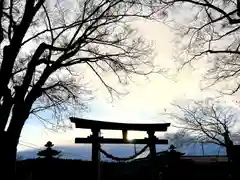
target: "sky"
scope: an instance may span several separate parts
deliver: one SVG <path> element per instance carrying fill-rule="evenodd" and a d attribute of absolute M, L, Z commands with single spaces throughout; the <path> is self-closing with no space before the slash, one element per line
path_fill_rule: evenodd
<path fill-rule="evenodd" d="M 176 72 L 178 66 L 173 58 L 174 50 L 173 42 L 175 37 L 173 32 L 165 25 L 159 22 L 145 21 L 137 21 L 132 24 L 133 26 L 138 29 L 138 33 L 146 38 L 148 42 L 153 42 L 154 46 L 154 63 L 161 67 L 170 69 L 167 77 L 161 74 L 152 74 L 147 79 L 144 77 L 134 77 L 134 82 L 125 87 L 129 94 L 110 102 L 108 98 L 109 96 L 99 80 L 86 70 L 85 75 L 91 83 L 91 85 L 98 89 L 94 94 L 95 98 L 87 103 L 89 110 L 82 115 L 82 117 L 97 120 L 118 122 L 139 123 L 161 123 L 170 122 L 170 120 L 160 114 L 171 107 L 171 103 L 187 99 L 202 99 L 208 97 L 214 97 L 214 90 L 209 89 L 201 92 L 201 80 L 202 76 L 206 70 L 204 61 L 198 63 L 198 69 L 193 69 L 189 67 L 183 68 L 177 75 Z M 84 130 L 78 130 L 73 126 L 57 132 L 47 129 L 35 118 L 31 116 L 26 122 L 22 132 L 18 149 L 20 151 L 32 148 L 41 148 L 49 140 L 53 142 L 56 146 L 74 145 L 74 141 L 75 137 L 85 137 L 90 135 L 90 131 Z M 103 132 L 104 137 L 121 137 L 121 132 L 111 131 L 109 132 Z M 129 132 L 129 138 L 141 138 L 146 136 L 146 133 L 133 132 Z M 109 82 L 113 82 L 114 77 L 108 73 L 105 77 Z M 174 131 L 174 128 L 170 127 L 168 132 Z M 161 133 L 157 136 L 164 136 Z"/>

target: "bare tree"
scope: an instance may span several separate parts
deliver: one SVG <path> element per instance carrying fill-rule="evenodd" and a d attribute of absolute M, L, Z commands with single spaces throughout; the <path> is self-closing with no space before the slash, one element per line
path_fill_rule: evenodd
<path fill-rule="evenodd" d="M 195 143 L 198 143 L 197 139 L 196 139 L 187 132 L 186 131 L 185 129 L 181 129 L 176 132 L 166 133 L 165 135 L 166 139 L 168 139 L 171 145 L 172 143 L 175 147 L 180 149 L 185 147 L 189 147 L 191 145 L 195 145 Z"/>
<path fill-rule="evenodd" d="M 223 92 L 229 94 L 234 94 L 239 90 L 240 86 L 239 76 L 240 70 L 239 56 L 240 52 L 240 37 L 239 39 L 240 31 L 240 2 L 237 0 L 220 0 L 216 1 L 212 0 L 160 0 L 163 9 L 162 14 L 166 24 L 170 25 L 175 31 L 179 38 L 176 42 L 176 48 L 181 53 L 176 56 L 183 66 L 191 64 L 192 66 L 194 61 L 202 59 L 207 59 L 208 65 L 208 70 L 205 77 L 207 79 L 207 83 L 206 87 L 218 84 L 222 85 L 227 82 L 227 86 L 222 89 Z"/>
<path fill-rule="evenodd" d="M 147 58 L 150 51 L 150 47 L 144 43 L 143 37 L 138 37 L 136 31 L 131 28 L 130 23 L 134 18 L 145 18 L 150 19 L 155 12 L 154 1 L 149 0 L 118 0 L 114 1 L 104 0 L 53 1 L 37 0 L 0 0 L 0 44 L 1 48 L 0 53 L 0 112 L 1 116 L 0 125 L 0 132 L 1 143 L 6 143 L 4 150 L 3 162 L 5 163 L 4 170 L 11 170 L 14 168 L 5 165 L 9 164 L 13 165 L 16 158 L 16 148 L 23 125 L 30 114 L 35 114 L 40 118 L 38 112 L 46 110 L 53 110 L 55 114 L 60 114 L 71 111 L 74 107 L 81 107 L 83 95 L 89 91 L 79 80 L 80 71 L 79 67 L 89 68 L 99 79 L 111 94 L 119 91 L 106 82 L 100 72 L 109 72 L 115 74 L 121 84 L 126 83 L 131 73 L 142 75 L 147 75 L 155 70 L 153 64 Z"/>
<path fill-rule="evenodd" d="M 231 107 L 224 106 L 219 103 L 209 99 L 208 99 L 204 101 L 192 101 L 185 105 L 173 105 L 178 109 L 174 109 L 178 112 L 176 113 L 170 113 L 170 115 L 175 121 L 176 127 L 180 128 L 182 132 L 186 132 L 191 135 L 192 139 L 196 142 L 203 143 L 213 143 L 221 146 L 226 148 L 227 155 L 231 158 L 232 154 L 231 154 L 233 146 L 233 140 L 232 136 L 236 136 L 238 133 L 238 129 L 234 129 L 237 122 L 239 116 L 239 112 L 235 109 Z"/>

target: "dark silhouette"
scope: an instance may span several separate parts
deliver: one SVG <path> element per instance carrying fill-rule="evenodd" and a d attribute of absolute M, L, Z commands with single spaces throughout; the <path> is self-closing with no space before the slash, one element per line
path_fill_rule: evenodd
<path fill-rule="evenodd" d="M 178 159 L 185 154 L 177 151 L 176 152 L 176 147 L 174 145 L 170 145 L 168 154 L 169 154 L 170 157 L 176 157 L 176 159 Z"/>
<path fill-rule="evenodd" d="M 227 161 L 213 161 L 208 162 L 208 160 L 204 161 L 194 161 L 194 157 L 181 156 L 173 162 L 170 162 L 168 157 L 171 151 L 175 153 L 178 152 L 176 149 L 172 148 L 168 150 L 163 152 L 158 152 L 156 158 L 156 168 L 162 180 L 179 179 L 184 179 L 188 180 L 197 179 L 213 179 L 224 180 L 228 179 L 230 167 Z M 62 180 L 69 179 L 73 179 L 77 177 L 83 179 L 87 176 L 90 180 L 90 175 L 93 173 L 91 163 L 90 161 L 73 160 L 67 159 L 53 159 L 50 162 L 45 159 L 34 159 L 30 160 L 25 160 L 17 162 L 17 171 L 18 179 L 26 180 L 32 178 L 31 180 L 40 180 L 44 179 L 48 180 L 55 179 Z M 151 178 L 149 175 L 151 171 L 149 164 L 149 157 L 135 160 L 134 161 L 121 163 L 101 162 L 100 166 L 101 172 L 101 180 L 109 180 L 113 179 L 120 180 L 148 180 Z M 204 157 L 211 159 L 215 157 Z"/>
<path fill-rule="evenodd" d="M 239 78 L 240 65 L 239 64 L 239 56 L 240 52 L 239 43 L 239 39 L 238 39 L 240 31 L 239 27 L 240 23 L 240 0 L 229 0 L 231 1 L 221 0 L 214 1 L 206 0 L 161 0 L 161 6 L 164 10 L 162 16 L 163 22 L 166 23 L 175 29 L 177 33 L 177 37 L 175 37 L 177 46 L 176 60 L 181 63 L 181 67 L 189 65 L 192 66 L 196 61 L 200 61 L 206 58 L 208 63 L 207 68 L 208 68 L 204 76 L 207 83 L 205 87 L 207 87 L 218 84 L 223 88 L 217 89 L 228 94 L 233 94 L 239 91 L 240 87 Z M 198 63 L 194 68 L 198 66 L 202 68 L 202 64 Z M 226 83 L 227 85 L 223 87 L 221 83 Z"/>
<path fill-rule="evenodd" d="M 92 133 L 93 134 L 86 138 L 76 138 L 75 143 L 92 143 L 92 169 L 93 173 L 91 178 L 96 180 L 100 180 L 100 152 L 104 154 L 105 156 L 114 160 L 121 161 L 127 161 L 132 160 L 145 151 L 149 146 L 150 156 L 150 162 L 151 176 L 150 176 L 152 180 L 158 180 L 158 173 L 155 166 L 156 166 L 155 162 L 156 154 L 156 144 L 165 144 L 169 142 L 165 139 L 161 140 L 155 136 L 155 132 L 162 131 L 166 131 L 170 125 L 170 123 L 148 124 L 118 123 L 112 122 L 108 122 L 84 119 L 71 117 L 70 120 L 75 124 L 76 128 L 91 129 Z M 130 157 L 126 158 L 115 157 L 107 152 L 101 148 L 101 143 L 116 144 L 122 144 L 124 143 L 129 144 L 134 143 L 143 144 L 147 145 L 138 153 Z M 101 130 L 121 130 L 124 138 L 120 139 L 106 138 L 100 136 Z M 144 131 L 148 133 L 148 138 L 142 139 L 134 139 L 130 141 L 127 138 L 127 133 L 129 130 Z"/>
<path fill-rule="evenodd" d="M 80 82 L 86 69 L 90 70 L 108 90 L 111 95 L 124 94 L 111 85 L 107 83 L 101 74 L 103 72 L 109 72 L 116 75 L 119 83 L 125 85 L 128 81 L 128 75 L 132 73 L 140 75 L 147 75 L 155 70 L 152 61 L 146 58 L 151 52 L 151 48 L 145 43 L 141 37 L 136 37 L 135 32 L 124 22 L 131 20 L 132 17 L 149 19 L 156 11 L 151 0 L 142 2 L 140 1 L 126 1 L 122 0 L 114 1 L 105 0 L 101 1 L 89 0 L 66 1 L 24 0 L 19 1 L 9 0 L 0 0 L 0 42 L 1 46 L 0 53 L 0 112 L 1 116 L 0 125 L 0 135 L 1 143 L 6 145 L 1 154 L 4 154 L 2 161 L 4 165 L 1 170 L 8 175 L 12 175 L 15 168 L 16 153 L 16 149 L 23 126 L 30 115 L 34 115 L 45 124 L 50 121 L 40 116 L 39 112 L 44 111 L 53 112 L 53 119 L 57 120 L 57 125 L 61 124 L 60 121 L 74 111 L 84 109 L 84 101 L 91 99 L 91 89 L 88 88 L 86 83 Z M 141 69 L 137 68 L 141 65 Z M 54 122 L 49 122 L 55 125 Z"/>
<path fill-rule="evenodd" d="M 216 144 L 225 148 L 230 161 L 232 161 L 233 137 L 239 137 L 238 132 L 239 130 L 235 128 L 239 113 L 236 109 L 218 103 L 211 99 L 208 99 L 204 101 L 190 101 L 184 105 L 175 105 L 177 112 L 181 113 L 169 113 L 170 117 L 175 121 L 175 126 L 179 127 L 180 139 L 176 141 L 185 141 L 186 144 L 190 142 L 193 143 L 212 143 Z M 183 139 L 187 137 L 189 142 L 187 142 Z M 186 137 L 184 136 L 186 132 Z"/>
<path fill-rule="evenodd" d="M 50 141 L 48 141 L 45 145 L 46 149 L 43 150 L 38 152 L 37 155 L 41 157 L 43 157 L 47 159 L 52 159 L 57 156 L 60 155 L 61 152 L 53 149 L 51 148 L 55 145 Z"/>

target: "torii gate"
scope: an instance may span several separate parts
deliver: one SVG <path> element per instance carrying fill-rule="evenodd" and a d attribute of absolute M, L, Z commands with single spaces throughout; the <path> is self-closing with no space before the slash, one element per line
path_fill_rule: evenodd
<path fill-rule="evenodd" d="M 93 180 L 100 180 L 100 151 L 101 143 L 108 144 L 148 144 L 150 151 L 150 158 L 152 174 L 152 180 L 157 180 L 157 174 L 155 166 L 156 144 L 168 144 L 168 140 L 164 139 L 159 139 L 155 137 L 155 132 L 163 131 L 161 132 L 167 131 L 167 129 L 170 125 L 170 123 L 146 124 L 139 124 L 121 123 L 109 122 L 90 120 L 79 118 L 74 117 L 70 117 L 71 122 L 75 124 L 76 128 L 91 129 L 92 133 L 93 134 L 86 138 L 75 138 L 75 143 L 92 143 L 92 166 L 94 174 L 92 175 L 94 176 Z M 101 130 L 121 130 L 123 135 L 123 139 L 104 138 L 99 136 Z M 127 138 L 127 131 L 144 131 L 148 133 L 148 138 L 142 139 L 134 139 L 130 141 Z"/>

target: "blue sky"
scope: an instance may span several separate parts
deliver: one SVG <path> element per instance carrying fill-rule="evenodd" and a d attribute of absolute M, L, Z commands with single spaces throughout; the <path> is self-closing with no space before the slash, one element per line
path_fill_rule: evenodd
<path fill-rule="evenodd" d="M 206 97 L 215 97 L 215 89 L 210 89 L 203 91 L 200 90 L 202 76 L 206 70 L 206 64 L 204 60 L 195 64 L 200 68 L 194 69 L 187 67 L 185 68 L 176 75 L 177 65 L 173 58 L 174 50 L 173 46 L 174 34 L 168 27 L 160 23 L 148 21 L 136 21 L 133 24 L 140 34 L 144 36 L 149 42 L 153 42 L 154 46 L 154 63 L 161 67 L 170 69 L 169 79 L 160 74 L 153 74 L 147 78 L 136 76 L 132 76 L 135 83 L 131 83 L 123 88 L 130 93 L 120 99 L 116 99 L 111 103 L 109 100 L 109 94 L 98 79 L 93 74 L 90 70 L 79 67 L 81 71 L 84 69 L 84 75 L 91 87 L 99 90 L 94 93 L 95 98 L 87 103 L 90 110 L 81 115 L 85 118 L 107 121 L 124 122 L 132 123 L 136 122 L 141 123 L 154 123 L 171 122 L 160 114 L 166 109 L 171 109 L 171 103 L 187 99 L 202 99 Z M 60 130 L 56 132 L 47 129 L 35 118 L 30 116 L 23 129 L 20 140 L 19 150 L 25 150 L 31 148 L 25 143 L 31 143 L 33 147 L 32 148 L 41 147 L 50 139 L 56 146 L 73 145 L 75 136 L 86 136 L 90 134 L 90 131 L 76 130 L 73 125 L 72 128 L 68 128 L 64 131 Z M 112 74 L 103 75 L 106 80 L 117 87 L 119 87 L 116 83 Z M 147 135 L 143 133 L 132 132 L 128 135 L 132 138 L 140 138 Z M 104 136 L 115 137 L 120 137 L 121 132 L 104 132 Z M 42 115 L 50 119 L 52 118 L 50 114 L 44 113 Z M 174 128 L 170 127 L 168 132 L 174 131 Z M 229 102 L 231 103 L 232 99 L 228 97 Z M 159 136 L 164 136 L 160 132 Z"/>

